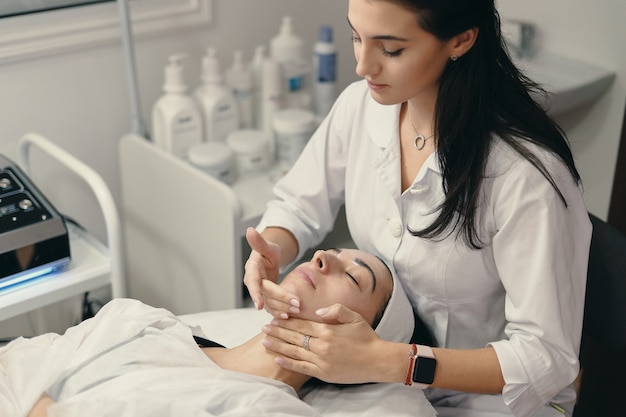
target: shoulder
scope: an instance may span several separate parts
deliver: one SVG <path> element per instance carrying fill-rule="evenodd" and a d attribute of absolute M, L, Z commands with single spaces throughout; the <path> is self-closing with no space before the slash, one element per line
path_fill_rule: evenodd
<path fill-rule="evenodd" d="M 544 174 L 528 158 L 521 154 L 509 144 L 499 137 L 495 137 L 491 149 L 487 162 L 486 169 L 486 178 L 503 177 L 510 180 L 515 178 L 519 179 L 534 180 L 545 179 Z M 558 184 L 562 182 L 570 182 L 576 186 L 578 186 L 565 163 L 554 153 L 533 143 L 527 141 L 520 143 L 529 153 L 536 163 L 540 164 L 555 181 Z"/>
<path fill-rule="evenodd" d="M 581 186 L 572 175 L 565 163 L 554 153 L 530 142 L 522 142 L 523 147 L 529 152 L 534 163 L 500 138 L 495 138 L 486 166 L 483 192 L 486 200 L 491 202 L 492 209 L 497 213 L 504 207 L 526 210 L 532 207 L 536 209 L 544 210 L 551 207 L 554 212 L 562 214 L 568 211 L 586 211 L 583 199 Z"/>

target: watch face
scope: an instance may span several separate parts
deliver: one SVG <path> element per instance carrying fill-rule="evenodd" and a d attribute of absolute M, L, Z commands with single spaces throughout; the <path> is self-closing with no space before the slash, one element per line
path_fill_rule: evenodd
<path fill-rule="evenodd" d="M 427 357 L 417 357 L 412 378 L 414 382 L 424 384 L 432 384 L 434 377 L 436 365 L 436 359 Z"/>

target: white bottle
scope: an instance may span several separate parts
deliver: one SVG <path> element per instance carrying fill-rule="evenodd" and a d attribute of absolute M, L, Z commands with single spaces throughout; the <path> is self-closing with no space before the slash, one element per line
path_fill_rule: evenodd
<path fill-rule="evenodd" d="M 263 129 L 262 102 L 263 69 L 265 57 L 265 52 L 266 48 L 265 45 L 260 45 L 255 48 L 254 56 L 250 65 L 250 69 L 253 75 L 253 124 L 254 128 L 261 130 Z"/>
<path fill-rule="evenodd" d="M 292 20 L 290 16 L 285 16 L 282 20 L 279 34 L 273 38 L 270 43 L 271 57 L 281 64 L 281 68 L 283 72 L 283 88 L 285 104 L 286 107 L 295 107 L 307 109 L 311 108 L 311 98 L 310 87 L 306 81 L 310 78 L 311 70 L 310 63 L 303 58 L 303 51 L 304 43 L 302 39 L 296 36 L 293 32 Z"/>
<path fill-rule="evenodd" d="M 240 128 L 251 128 L 253 124 L 253 74 L 249 67 L 245 66 L 243 62 L 243 54 L 241 50 L 236 50 L 234 54 L 233 64 L 228 70 L 226 74 L 226 83 L 231 90 L 236 100 L 239 114 L 239 124 Z"/>
<path fill-rule="evenodd" d="M 337 53 L 333 40 L 333 31 L 331 26 L 321 26 L 318 39 L 313 48 L 314 57 L 313 76 L 313 91 L 314 109 L 317 116 L 322 118 L 326 116 L 330 110 L 336 98 Z"/>
<path fill-rule="evenodd" d="M 186 158 L 189 148 L 203 141 L 202 119 L 201 112 L 197 103 L 187 92 L 188 88 L 184 79 L 184 69 L 180 62 L 187 55 L 177 54 L 169 57 L 169 62 L 165 70 L 165 81 L 163 88 L 165 94 L 158 99 L 153 108 L 152 115 L 153 128 L 152 137 L 156 145 L 179 157 Z"/>
<path fill-rule="evenodd" d="M 283 101 L 282 80 L 283 80 L 281 67 L 279 63 L 270 58 L 264 59 L 263 72 L 261 106 L 262 130 L 270 139 L 270 154 L 273 160 L 275 159 L 276 145 L 275 147 L 273 121 L 276 113 L 285 107 Z"/>
<path fill-rule="evenodd" d="M 207 142 L 213 141 L 218 142 L 224 142 L 229 133 L 239 128 L 239 117 L 236 100 L 230 89 L 223 85 L 219 64 L 215 48 L 207 48 L 207 54 L 203 57 L 202 64 L 202 76 L 201 74 L 202 85 L 196 89 L 195 95 L 201 105 L 204 123 L 205 137 Z"/>

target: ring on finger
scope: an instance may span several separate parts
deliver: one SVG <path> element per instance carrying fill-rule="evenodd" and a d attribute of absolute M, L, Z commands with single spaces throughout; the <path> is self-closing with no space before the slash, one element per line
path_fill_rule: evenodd
<path fill-rule="evenodd" d="M 304 337 L 302 345 L 303 348 L 308 351 L 310 350 L 309 344 L 311 336 L 309 335 L 304 335 Z"/>

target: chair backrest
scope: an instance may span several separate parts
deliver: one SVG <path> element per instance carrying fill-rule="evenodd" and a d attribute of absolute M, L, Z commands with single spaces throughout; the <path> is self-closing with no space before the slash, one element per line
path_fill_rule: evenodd
<path fill-rule="evenodd" d="M 624 415 L 623 404 L 623 394 L 626 390 L 626 380 L 622 377 L 626 370 L 626 236 L 613 227 L 590 213 L 593 228 L 589 260 L 583 326 L 583 336 L 581 342 L 581 360 L 582 372 L 579 381 L 579 395 L 573 417 Z"/>
<path fill-rule="evenodd" d="M 626 236 L 610 225 L 590 213 L 590 218 L 593 225 L 592 238 L 589 259 L 585 305 L 584 310 L 583 335 L 590 338 L 603 347 L 613 350 L 626 349 Z"/>

